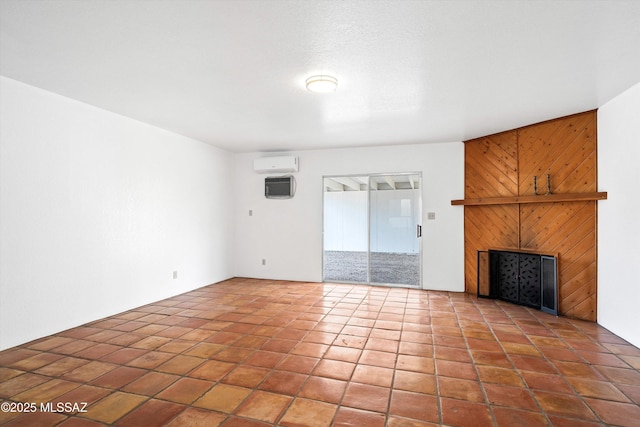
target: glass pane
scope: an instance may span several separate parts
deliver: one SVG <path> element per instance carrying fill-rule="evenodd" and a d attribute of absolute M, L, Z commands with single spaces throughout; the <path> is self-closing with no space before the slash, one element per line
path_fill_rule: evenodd
<path fill-rule="evenodd" d="M 383 175 L 385 176 L 370 176 L 370 283 L 406 285 L 416 287 L 420 287 L 420 239 L 418 235 L 421 213 L 420 175 Z"/>
<path fill-rule="evenodd" d="M 323 272 L 324 280 L 330 281 L 368 283 L 368 210 L 367 177 L 333 177 L 324 179 L 324 241 Z"/>

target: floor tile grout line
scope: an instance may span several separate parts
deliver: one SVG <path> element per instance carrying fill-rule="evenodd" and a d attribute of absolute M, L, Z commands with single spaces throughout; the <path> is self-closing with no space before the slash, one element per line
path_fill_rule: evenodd
<path fill-rule="evenodd" d="M 591 407 L 578 392 L 566 377 L 557 367 L 554 363 L 548 360 L 548 358 L 535 342 L 528 338 L 534 334 L 526 333 L 516 321 L 513 321 L 513 317 L 503 309 L 503 312 L 511 319 L 513 324 L 525 335 L 531 344 L 538 352 L 544 356 L 544 359 L 552 365 L 556 372 L 567 384 L 573 391 L 575 396 L 591 411 L 591 414 L 595 416 L 598 421 L 602 423 L 604 422 L 599 416 Z M 540 413 L 543 414 L 549 423 L 549 425 L 554 424 L 549 420 L 549 415 L 542 407 L 534 392 L 530 388 L 529 392 L 540 409 Z M 521 373 L 511 358 L 511 354 L 505 351 L 505 353 L 514 367 L 513 369 L 526 386 L 527 381 L 523 378 Z M 587 421 L 579 418 L 572 418 L 581 421 Z M 576 354 L 576 356 L 583 360 L 580 355 Z M 576 353 L 572 347 L 570 350 L 574 353 Z M 553 391 L 546 390 L 545 392 L 551 393 Z M 525 309 L 530 313 L 530 308 Z M 500 343 L 504 351 L 501 341 Z M 549 329 L 546 325 L 545 328 Z"/>
<path fill-rule="evenodd" d="M 565 374 L 559 370 L 556 364 L 551 361 L 550 362 L 545 355 L 545 359 L 553 366 L 556 371 L 564 380 L 571 389 L 576 397 L 588 408 L 591 413 L 600 423 L 605 423 L 594 409 L 585 401 L 584 397 L 567 378 Z M 566 343 L 562 337 L 555 332 L 549 328 L 549 326 L 543 323 L 546 329 L 550 330 L 554 334 L 556 339 L 557 339 L 561 342 L 584 363 L 589 363 L 581 355 L 577 353 L 576 349 Z M 540 353 L 545 354 L 540 348 L 538 344 L 533 341 L 532 340 L 532 344 Z M 532 314 L 531 309 L 527 309 L 527 311 Z M 542 322 L 538 318 L 538 321 Z"/>
<path fill-rule="evenodd" d="M 574 391 L 580 397 L 583 402 L 593 413 L 599 420 L 604 421 L 585 399 L 585 398 L 568 379 L 567 382 Z M 569 343 L 567 343 L 564 337 L 558 336 L 559 339 L 569 348 L 586 364 L 593 367 L 593 365 L 590 361 L 585 359 L 582 354 L 580 354 L 576 348 Z M 634 402 L 623 390 L 619 388 L 618 384 L 611 382 L 607 376 L 603 375 L 611 385 L 631 402 Z M 592 344 L 598 344 L 591 335 L 581 330 L 581 334 L 587 338 Z M 609 352 L 606 354 L 612 355 L 629 367 L 630 369 L 634 369 L 616 354 Z M 579 329 L 576 325 L 571 322 L 566 322 L 571 324 L 574 329 Z M 595 368 L 602 376 L 602 374 L 598 368 L 599 364 Z M 606 400 L 608 399 L 598 398 L 602 400 Z M 554 368 L 557 368 L 554 363 Z M 626 369 L 625 367 L 620 369 Z M 617 402 L 612 400 L 610 401 Z"/>
<path fill-rule="evenodd" d="M 519 378 L 526 387 L 528 394 L 539 410 L 539 413 L 543 415 L 549 426 L 553 425 L 547 413 L 541 406 L 539 402 L 523 377 L 520 371 L 516 366 L 511 357 L 511 354 L 505 349 L 501 340 L 496 336 L 495 331 L 491 325 L 491 323 L 487 321 L 485 316 L 482 312 L 481 315 L 485 320 L 488 325 L 492 335 L 513 367 L 512 370 L 517 372 Z M 483 381 L 480 381 L 487 400 L 492 408 L 493 407 L 490 403 Z M 528 334 L 525 334 L 517 324 L 512 321 L 513 324 L 528 338 Z M 495 414 L 492 409 L 492 413 L 495 423 Z M 502 310 L 507 317 L 511 318 L 507 313 Z M 474 366 L 477 372 L 477 367 L 474 360 Z M 529 340 L 533 346 L 535 344 Z"/>
<path fill-rule="evenodd" d="M 539 316 L 534 314 L 528 309 L 527 313 L 532 316 L 526 318 L 524 317 L 514 316 L 515 312 L 512 310 L 508 310 L 504 306 L 498 305 L 495 306 L 503 312 L 505 316 L 509 318 L 513 326 L 518 328 L 519 331 L 529 337 L 531 333 L 525 333 L 522 327 L 522 321 L 528 319 L 535 320 L 547 330 L 554 332 L 554 338 L 565 345 L 565 347 L 578 357 L 582 364 L 596 367 L 600 366 L 605 367 L 608 365 L 593 365 L 584 358 L 579 349 L 566 340 L 570 339 L 554 330 L 552 325 L 547 324 L 544 320 L 539 318 Z M 400 331 L 400 336 L 399 341 L 402 341 L 405 330 L 405 326 L 407 323 L 405 320 L 407 315 L 410 293 L 406 292 L 400 296 L 399 293 L 387 290 L 384 301 L 389 301 L 388 306 L 383 303 L 377 306 L 377 315 L 376 319 L 382 319 L 383 316 L 392 320 L 396 311 L 394 307 L 402 301 L 402 307 L 403 317 L 400 323 L 403 327 Z M 485 322 L 490 329 L 494 338 L 500 343 L 502 350 L 505 354 L 513 367 L 513 370 L 516 370 L 521 380 L 523 380 L 520 369 L 517 368 L 510 355 L 502 344 L 501 340 L 498 340 L 491 322 L 487 320 L 485 313 L 479 310 Z M 389 400 L 387 404 L 386 412 L 385 416 L 388 418 L 390 414 L 390 405 L 396 377 L 398 370 L 398 360 L 400 348 L 400 344 L 398 344 L 395 353 L 395 360 L 394 364 L 392 382 L 390 388 Z M 102 361 L 102 357 L 104 357 L 115 352 L 116 350 L 98 357 L 82 356 L 76 356 L 76 353 L 81 353 L 86 350 L 81 349 L 71 353 L 57 353 L 62 357 L 74 357 L 90 361 Z M 461 320 L 461 313 L 455 310 L 452 311 L 455 312 L 457 327 L 460 331 L 465 343 L 467 353 L 470 353 L 471 349 L 469 342 L 469 337 L 465 334 L 465 330 Z M 371 338 L 371 332 L 374 326 L 370 326 L 368 330 L 366 338 L 359 354 L 358 359 L 354 364 L 354 370 L 352 371 L 348 382 L 352 382 L 355 369 L 358 365 L 362 356 L 363 352 L 366 348 L 368 343 Z M 558 368 L 555 364 L 551 362 L 543 351 L 538 342 L 534 342 L 529 339 L 531 345 L 544 356 L 544 360 L 550 363 L 557 374 L 566 380 L 567 378 Z M 350 287 L 348 292 L 343 292 L 340 301 L 345 304 L 353 304 L 353 298 L 349 298 L 353 291 L 353 287 Z M 595 337 L 595 332 L 584 329 L 581 329 L 581 332 L 588 341 L 593 342 L 598 342 Z M 347 321 L 345 321 L 340 332 L 336 333 L 333 341 L 335 341 L 343 330 L 345 326 L 349 324 L 354 318 L 361 319 L 355 315 L 357 308 L 351 311 L 352 314 Z M 184 378 L 189 377 L 189 374 L 210 359 L 199 357 L 198 358 L 205 360 L 198 365 L 194 367 L 189 371 L 178 375 L 178 378 Z M 303 337 L 298 340 L 298 344 L 311 334 L 319 324 L 319 321 L 314 323 L 314 326 L 306 329 Z M 194 346 L 192 346 L 179 352 L 170 352 L 171 356 L 167 361 L 172 360 L 175 356 L 183 355 Z M 593 411 L 591 407 L 577 391 L 573 385 L 569 382 L 569 386 L 574 390 L 574 395 L 580 397 L 581 401 Z M 243 364 L 250 355 L 258 351 L 261 347 L 241 347 L 253 350 L 243 360 Z M 432 348 L 432 357 L 434 360 L 434 376 L 437 376 L 437 367 L 435 364 L 435 342 Z M 455 301 L 450 293 L 446 293 L 447 296 L 451 305 L 455 308 L 455 305 L 460 301 Z M 624 392 L 617 387 L 617 383 L 607 377 L 606 381 L 620 391 L 625 396 Z M 257 327 L 255 324 L 251 324 L 255 326 L 251 331 L 245 331 L 241 336 L 253 336 L 253 333 Z M 141 396 L 146 398 L 145 402 L 155 398 L 156 395 L 163 391 L 157 391 L 155 395 L 147 396 L 142 394 Z M 608 350 L 607 354 L 615 355 L 617 360 L 625 361 L 620 358 L 619 354 L 615 353 L 608 348 L 604 347 Z M 91 384 L 102 376 L 99 376 L 91 380 L 88 380 L 81 384 Z M 145 368 L 146 371 L 151 372 L 163 372 L 155 370 L 159 365 L 152 368 Z M 147 349 L 147 352 L 158 351 L 162 351 L 161 346 L 153 349 Z M 468 300 L 465 297 L 464 301 L 471 301 L 477 309 L 477 301 L 472 299 Z M 477 376 L 478 375 L 477 366 L 474 359 L 471 358 Z M 84 335 L 79 338 L 80 341 L 94 341 L 85 339 L 89 336 Z M 252 301 L 256 301 L 260 298 L 257 294 L 252 296 Z M 200 329 L 204 324 L 196 327 L 190 328 L 193 331 Z M 31 372 L 49 365 L 50 363 L 33 369 Z M 486 394 L 486 390 L 482 389 L 485 397 L 485 401 L 489 404 Z M 298 313 L 296 319 L 300 319 L 304 316 L 300 314 L 302 312 L 295 312 Z M 175 313 L 177 315 L 186 313 L 189 309 Z M 268 372 L 272 372 L 276 370 L 273 366 L 268 369 Z M 296 393 L 296 397 L 299 393 L 303 386 L 301 384 Z M 326 351 L 325 351 L 319 360 L 323 360 L 326 356 Z M 53 352 L 45 350 L 43 351 L 39 351 L 40 354 Z M 124 344 L 121 348 L 134 348 Z M 201 396 L 196 398 L 194 402 L 210 389 L 210 388 L 203 392 Z M 224 377 L 213 383 L 212 384 L 222 383 L 220 382 Z M 116 365 L 123 367 L 128 365 L 116 363 Z M 439 406 L 439 412 L 441 418 L 442 416 L 442 410 Z M 123 386 L 113 390 L 121 391 Z M 593 412 L 596 418 L 600 418 L 597 413 Z M 228 344 L 225 348 L 232 346 L 233 342 Z M 571 322 L 567 321 L 566 323 L 576 327 Z M 133 408 L 129 413 L 135 412 L 136 408 Z M 250 389 L 256 391 L 258 386 L 257 386 Z M 238 362 L 234 365 L 241 366 L 240 362 Z M 54 378 L 63 379 L 60 375 Z M 311 375 L 307 375 L 306 383 Z M 539 405 L 538 401 L 534 397 L 534 401 Z M 286 413 L 286 409 L 281 415 L 282 417 Z M 266 376 L 260 381 L 265 382 Z M 362 300 L 360 300 L 358 307 L 362 304 Z M 292 349 L 291 348 L 287 354 L 291 354 Z M 341 398 L 343 400 L 346 388 Z M 196 298 L 205 298 L 203 295 Z M 436 392 L 439 397 L 439 392 L 437 388 Z M 190 307 L 198 307 L 198 305 L 193 305 Z M 207 320 L 213 321 L 214 317 Z M 436 380 L 436 387 L 438 386 L 438 382 Z M 483 388 L 482 382 L 478 380 Z M 190 300 L 195 301 L 196 297 Z M 328 312 L 326 313 L 323 318 L 327 316 Z M 531 394 L 531 389 L 527 388 Z M 107 328 L 103 330 L 112 330 Z M 145 403 L 141 402 L 139 406 Z M 620 370 L 621 368 L 613 367 Z M 205 318 L 203 314 L 199 314 Z M 149 323 L 149 325 L 153 325 L 153 323 Z M 432 337 L 434 331 L 432 329 Z M 630 370 L 634 370 L 632 366 Z M 440 402 L 440 398 L 438 398 L 438 402 Z M 540 411 L 540 413 L 544 413 L 544 411 Z M 248 304 L 250 302 L 244 301 Z M 334 305 L 335 308 L 338 305 Z M 359 336 L 356 333 L 355 336 Z M 330 346 L 332 344 L 326 344 Z M 87 347 L 88 350 L 91 347 Z M 76 382 L 74 379 L 72 382 Z M 169 385 L 165 387 L 171 387 Z M 630 401 L 634 401 L 631 398 Z M 54 349 L 58 347 L 53 347 Z"/>
<path fill-rule="evenodd" d="M 335 405 L 335 411 L 331 421 L 330 425 L 332 425 L 338 415 L 339 411 L 342 406 L 342 402 L 347 392 L 348 386 L 355 371 L 355 366 L 354 369 L 349 379 L 350 380 L 346 380 L 347 384 L 338 401 Z M 326 351 L 318 361 L 310 373 L 307 377 L 304 382 L 298 389 L 295 395 L 292 399 L 288 407 L 291 407 L 297 398 L 300 398 L 300 393 L 304 387 L 307 382 L 309 382 L 313 372 L 324 358 L 326 355 Z M 276 421 L 281 421 L 284 416 L 285 416 L 287 411 L 283 411 L 278 420 Z M 340 333 L 336 333 L 336 336 L 333 341 L 331 345 L 333 345 L 340 335 Z M 341 331 L 344 330 L 344 325 L 341 329 Z M 353 364 L 357 365 L 357 361 Z M 328 314 L 323 317 L 324 319 Z M 327 401 L 322 403 L 328 403 Z M 350 322 L 347 321 L 346 324 Z"/>

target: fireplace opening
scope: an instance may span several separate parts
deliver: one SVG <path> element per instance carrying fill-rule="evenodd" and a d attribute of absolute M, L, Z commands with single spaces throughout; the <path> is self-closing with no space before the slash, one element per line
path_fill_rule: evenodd
<path fill-rule="evenodd" d="M 517 250 L 504 250 L 490 249 L 486 251 L 478 251 L 478 296 L 502 300 L 513 303 L 538 309 L 556 315 L 558 311 L 557 257 L 550 255 Z"/>

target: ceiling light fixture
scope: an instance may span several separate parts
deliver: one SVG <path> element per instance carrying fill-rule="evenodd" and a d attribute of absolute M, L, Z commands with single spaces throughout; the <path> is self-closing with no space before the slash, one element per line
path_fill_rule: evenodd
<path fill-rule="evenodd" d="M 336 90 L 338 82 L 336 78 L 328 75 L 316 75 L 309 77 L 306 81 L 306 87 L 310 92 L 317 93 L 328 93 L 333 92 Z"/>

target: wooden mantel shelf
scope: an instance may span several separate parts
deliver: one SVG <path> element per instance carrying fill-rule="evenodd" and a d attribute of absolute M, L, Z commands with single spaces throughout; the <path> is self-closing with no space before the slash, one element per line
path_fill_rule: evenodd
<path fill-rule="evenodd" d="M 488 205 L 513 204 L 538 203 L 567 202 L 578 201 L 607 200 L 607 192 L 591 192 L 589 193 L 579 193 L 557 194 L 530 196 L 513 196 L 489 198 L 461 199 L 451 201 L 451 205 L 475 206 Z"/>

